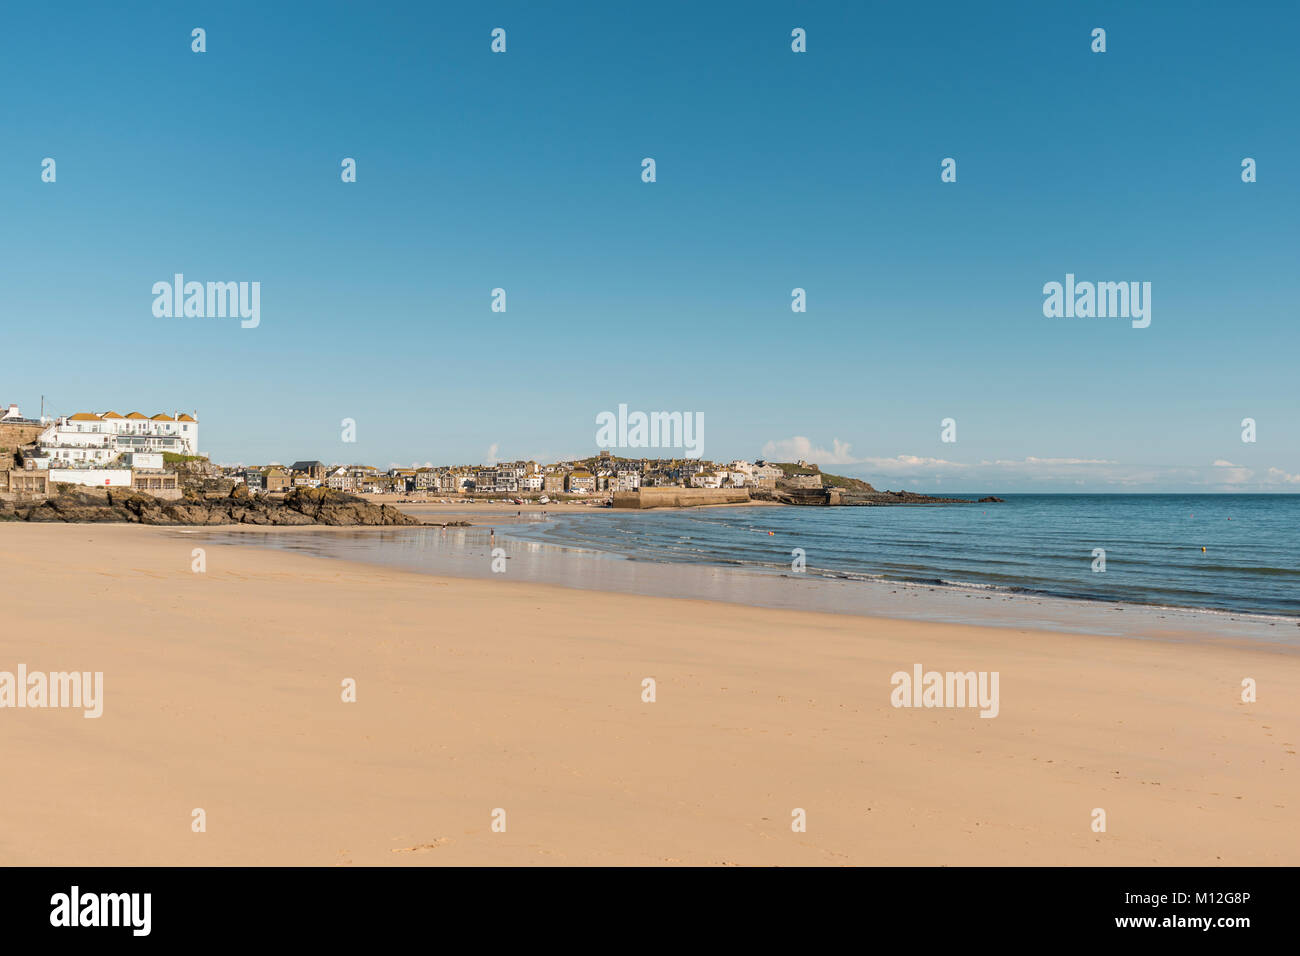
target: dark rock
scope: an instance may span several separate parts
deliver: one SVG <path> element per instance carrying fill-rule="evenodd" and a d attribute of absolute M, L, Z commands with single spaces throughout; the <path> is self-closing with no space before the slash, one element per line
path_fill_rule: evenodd
<path fill-rule="evenodd" d="M 318 523 L 308 516 L 291 510 L 281 510 L 273 515 L 271 523 L 275 525 L 293 526 L 300 525 L 310 525 Z"/>
<path fill-rule="evenodd" d="M 341 526 L 405 526 L 423 523 L 392 506 L 377 506 L 357 497 L 328 489 L 295 488 L 283 496 L 253 496 L 242 486 L 237 486 L 219 498 L 206 498 L 191 494 L 173 501 L 166 501 L 129 489 L 62 489 L 60 493 L 42 502 L 18 502 L 0 512 L 0 518 L 11 520 L 81 522 L 131 522 L 152 525 L 219 525 L 241 523 L 261 525 L 303 526 L 317 524 Z"/>
<path fill-rule="evenodd" d="M 164 513 L 173 523 L 182 524 L 207 524 L 208 513 L 206 509 L 196 503 L 182 502 L 167 503 L 162 509 Z"/>

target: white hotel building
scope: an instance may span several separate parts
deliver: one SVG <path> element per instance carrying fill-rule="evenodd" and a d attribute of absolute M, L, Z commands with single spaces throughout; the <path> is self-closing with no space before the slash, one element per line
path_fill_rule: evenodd
<path fill-rule="evenodd" d="M 151 455 L 166 452 L 185 455 L 198 455 L 198 418 L 186 414 L 145 416 L 136 411 L 124 416 L 110 410 L 102 414 L 82 413 L 58 419 L 41 433 L 37 441 L 43 457 L 48 457 L 50 467 L 93 467 L 105 465 L 123 454 Z"/>

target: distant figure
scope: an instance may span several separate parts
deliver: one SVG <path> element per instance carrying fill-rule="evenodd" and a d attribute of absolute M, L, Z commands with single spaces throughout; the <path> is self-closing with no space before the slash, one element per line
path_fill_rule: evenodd
<path fill-rule="evenodd" d="M 495 532 L 493 528 L 490 532 L 490 546 L 493 547 L 495 546 Z"/>

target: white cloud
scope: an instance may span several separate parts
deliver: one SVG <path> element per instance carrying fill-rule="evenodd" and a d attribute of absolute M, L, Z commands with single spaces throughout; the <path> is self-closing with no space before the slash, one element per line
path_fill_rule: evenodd
<path fill-rule="evenodd" d="M 1219 458 L 1210 465 L 1189 466 L 1134 464 L 1110 459 L 1030 456 L 1015 460 L 1001 459 L 964 462 L 920 455 L 900 454 L 890 457 L 855 457 L 848 443 L 835 439 L 829 451 L 801 435 L 765 443 L 762 457 L 784 461 L 803 459 L 823 467 L 840 466 L 844 473 L 892 488 L 938 483 L 970 489 L 1028 486 L 1041 490 L 1077 491 L 1086 488 L 1132 491 L 1182 488 L 1209 491 L 1245 491 L 1253 488 L 1281 490 L 1300 486 L 1300 476 L 1275 467 L 1260 472 Z"/>
<path fill-rule="evenodd" d="M 1119 463 L 1113 460 L 1099 459 L 1059 458 L 1039 458 L 1030 456 L 1023 460 L 1025 464 L 1038 465 L 1112 465 Z"/>
<path fill-rule="evenodd" d="M 862 464 L 884 474 L 916 474 L 919 469 L 927 469 L 939 473 L 958 473 L 971 469 L 970 465 L 937 458 L 908 455 L 899 455 L 892 458 L 880 458 L 862 459 Z"/>
<path fill-rule="evenodd" d="M 1212 480 L 1219 482 L 1226 486 L 1239 486 L 1250 482 L 1254 474 L 1252 469 L 1236 465 L 1220 458 L 1213 463 L 1213 467 L 1217 469 Z"/>
<path fill-rule="evenodd" d="M 802 459 L 821 465 L 834 464 L 839 465 L 859 463 L 857 459 L 853 458 L 850 445 L 833 438 L 831 451 L 819 446 L 814 447 L 811 441 L 803 436 L 795 436 L 788 439 L 769 441 L 763 446 L 762 455 L 764 459 L 780 461 L 796 461 Z"/>
<path fill-rule="evenodd" d="M 1288 473 L 1281 469 L 1274 467 L 1269 467 L 1266 473 L 1267 477 L 1263 480 L 1267 484 L 1278 483 L 1295 484 L 1300 483 L 1300 474 L 1294 474 Z"/>

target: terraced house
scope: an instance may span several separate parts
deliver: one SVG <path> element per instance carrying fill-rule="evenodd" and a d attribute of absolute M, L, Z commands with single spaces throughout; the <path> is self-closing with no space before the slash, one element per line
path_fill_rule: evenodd
<path fill-rule="evenodd" d="M 184 455 L 198 455 L 198 419 L 194 416 L 178 413 L 173 416 L 160 413 L 148 418 L 137 411 L 124 415 L 109 411 L 100 414 L 84 412 L 57 419 L 40 434 L 36 441 L 41 457 L 48 457 L 53 465 L 67 467 L 97 467 L 113 461 L 120 455 L 128 453 L 170 453 Z"/>
<path fill-rule="evenodd" d="M 596 476 L 586 470 L 576 470 L 568 474 L 566 478 L 567 491 L 571 494 L 594 494 L 596 490 Z"/>

